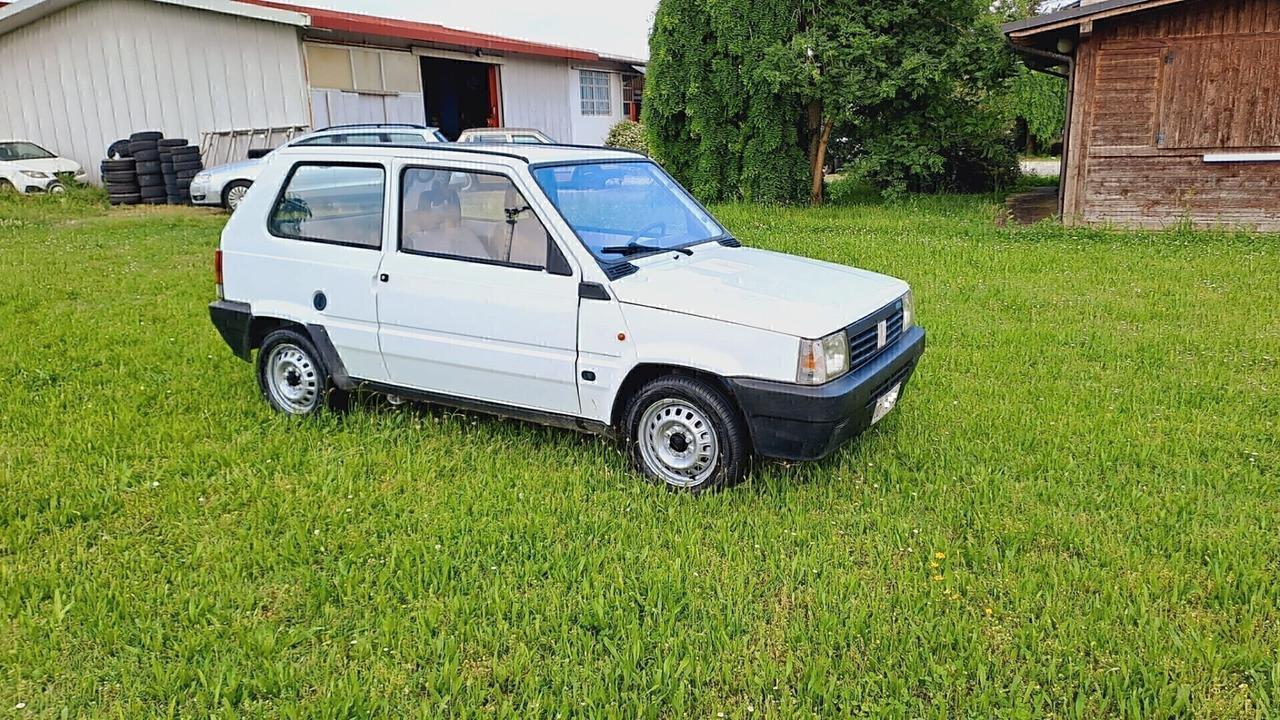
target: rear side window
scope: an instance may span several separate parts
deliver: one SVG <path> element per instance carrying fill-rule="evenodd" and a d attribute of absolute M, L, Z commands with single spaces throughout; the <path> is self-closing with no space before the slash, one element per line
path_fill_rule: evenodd
<path fill-rule="evenodd" d="M 385 172 L 381 166 L 360 165 L 298 164 L 291 172 L 269 216 L 268 227 L 271 234 L 280 237 L 358 247 L 377 249 L 381 247 L 384 198 Z"/>

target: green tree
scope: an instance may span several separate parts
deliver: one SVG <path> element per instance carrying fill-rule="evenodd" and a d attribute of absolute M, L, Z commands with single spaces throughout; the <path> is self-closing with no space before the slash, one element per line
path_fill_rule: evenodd
<path fill-rule="evenodd" d="M 1002 44 L 989 6 L 981 0 L 805 0 L 662 0 L 656 15 L 646 87 L 645 120 L 654 154 L 704 197 L 795 201 L 807 195 L 814 204 L 822 202 L 824 165 L 832 132 L 838 131 L 846 147 L 894 152 L 898 159 L 884 158 L 879 179 L 896 190 L 932 184 L 912 181 L 921 173 L 945 186 L 948 146 L 959 147 L 958 134 L 990 126 L 989 118 L 972 116 L 987 109 L 990 92 L 1012 72 L 1012 61 Z"/>

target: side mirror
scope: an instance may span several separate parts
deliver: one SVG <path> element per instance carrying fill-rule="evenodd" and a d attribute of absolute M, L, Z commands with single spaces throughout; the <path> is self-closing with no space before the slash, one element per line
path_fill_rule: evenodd
<path fill-rule="evenodd" d="M 259 159 L 265 157 L 274 150 L 271 148 L 250 148 L 247 152 L 247 159 Z"/>
<path fill-rule="evenodd" d="M 547 254 L 546 269 L 549 274 L 560 276 L 572 276 L 572 268 L 548 232 L 547 235 Z"/>

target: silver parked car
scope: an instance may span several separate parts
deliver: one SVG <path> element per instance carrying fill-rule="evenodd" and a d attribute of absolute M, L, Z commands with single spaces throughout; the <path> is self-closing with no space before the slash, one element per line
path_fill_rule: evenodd
<path fill-rule="evenodd" d="M 421 146 L 448 141 L 436 128 L 403 124 L 357 124 L 331 127 L 305 134 L 289 142 L 285 146 L 373 145 L 377 144 Z M 234 211 L 263 168 L 266 151 L 260 156 L 207 169 L 192 178 L 190 189 L 193 204 L 221 206 Z"/>

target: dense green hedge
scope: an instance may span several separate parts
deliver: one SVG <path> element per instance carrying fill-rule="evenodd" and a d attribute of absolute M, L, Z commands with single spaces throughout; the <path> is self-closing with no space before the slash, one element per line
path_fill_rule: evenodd
<path fill-rule="evenodd" d="M 860 164 L 869 180 L 889 191 L 985 189 L 1016 174 L 1011 135 L 998 96 L 1016 65 L 1003 43 L 991 7 L 982 0 L 778 0 L 661 0 L 651 38 L 644 113 L 649 144 L 655 156 L 704 199 L 796 202 L 808 196 L 814 158 L 823 126 L 830 126 L 837 159 Z"/>

